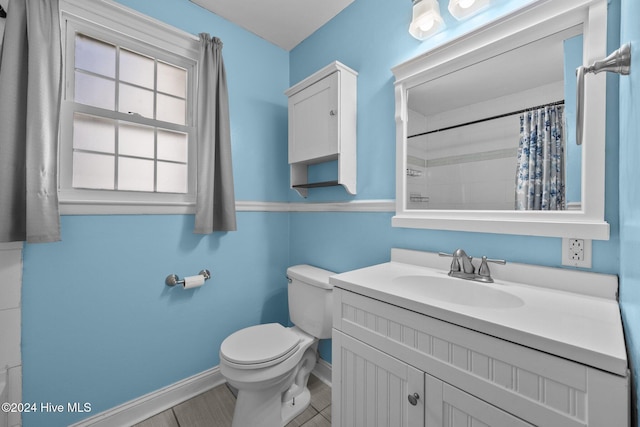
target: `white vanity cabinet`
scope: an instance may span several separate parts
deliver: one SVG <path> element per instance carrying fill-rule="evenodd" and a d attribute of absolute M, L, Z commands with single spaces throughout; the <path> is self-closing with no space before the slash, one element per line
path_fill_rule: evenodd
<path fill-rule="evenodd" d="M 384 426 L 411 427 L 434 426 L 472 426 L 523 427 L 531 425 L 444 382 L 341 332 L 336 331 L 333 337 L 334 348 L 339 348 L 340 357 L 334 365 L 334 369 L 338 369 L 342 380 L 340 390 L 333 389 L 342 396 L 334 404 L 332 411 L 335 416 L 333 425 L 348 426 Z"/>
<path fill-rule="evenodd" d="M 531 427 L 532 425 L 501 410 L 430 375 L 425 374 L 425 426 L 484 426 L 507 427 Z"/>
<path fill-rule="evenodd" d="M 422 394 L 424 387 L 424 373 L 419 370 L 356 339 L 339 331 L 334 330 L 332 338 L 333 354 L 332 418 L 332 426 L 379 426 L 416 427 L 424 425 L 424 413 L 422 405 L 411 405 L 407 397 L 416 393 Z M 335 376 L 338 372 L 341 380 L 340 387 L 336 387 Z"/>
<path fill-rule="evenodd" d="M 356 194 L 356 119 L 357 75 L 355 71 L 336 61 L 292 87 L 285 92 L 288 97 L 288 125 L 289 145 L 288 156 L 291 169 L 291 187 L 297 190 L 305 198 L 308 188 L 335 185 L 342 185 L 351 194 Z M 337 179 L 323 182 L 308 182 L 308 165 L 337 160 Z"/>
<path fill-rule="evenodd" d="M 334 282 L 334 305 L 332 410 L 334 427 L 372 426 L 407 427 L 473 426 L 518 427 L 522 426 L 577 427 L 581 426 L 624 427 L 629 426 L 629 377 L 614 374 L 482 333 L 344 289 Z"/>

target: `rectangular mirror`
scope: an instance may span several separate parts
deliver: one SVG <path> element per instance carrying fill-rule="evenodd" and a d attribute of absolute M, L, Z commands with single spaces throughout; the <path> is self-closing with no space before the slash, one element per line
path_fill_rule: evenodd
<path fill-rule="evenodd" d="M 541 210 L 580 209 L 581 149 L 575 143 L 575 69 L 582 64 L 582 26 L 576 26 L 408 89 L 407 158 L 407 209 L 526 210 L 528 199 L 534 199 L 532 209 Z M 544 119 L 536 110 L 550 107 L 545 112 L 556 115 L 550 127 L 551 138 L 544 139 L 538 132 L 536 119 Z M 536 167 L 540 173 L 537 197 L 544 200 L 536 201 L 535 182 L 532 187 L 534 198 L 523 195 L 530 181 L 534 181 Z M 531 142 L 538 144 L 540 156 L 526 156 Z M 475 76 L 485 76 L 480 85 Z"/>
<path fill-rule="evenodd" d="M 608 239 L 608 225 L 604 220 L 604 131 L 605 79 L 590 79 L 585 133 L 590 143 L 579 147 L 575 142 L 576 68 L 606 55 L 606 0 L 600 0 L 587 5 L 577 0 L 568 0 L 560 5 L 548 0 L 538 0 L 509 15 L 394 68 L 396 78 L 397 164 L 397 206 L 394 226 L 602 239 Z"/>

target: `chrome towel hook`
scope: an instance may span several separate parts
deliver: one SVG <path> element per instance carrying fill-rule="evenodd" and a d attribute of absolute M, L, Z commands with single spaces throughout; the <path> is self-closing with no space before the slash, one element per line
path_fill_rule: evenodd
<path fill-rule="evenodd" d="M 602 60 L 596 61 L 591 66 L 581 66 L 576 69 L 577 79 L 576 122 L 576 144 L 581 146 L 583 138 L 584 108 L 583 109 L 584 91 L 584 76 L 588 73 L 592 73 L 596 74 L 603 71 L 616 73 L 627 76 L 630 72 L 631 58 L 631 44 L 627 43 Z"/>
<path fill-rule="evenodd" d="M 183 278 L 182 280 L 175 274 L 171 274 L 166 277 L 165 282 L 166 285 L 172 287 L 176 285 L 184 285 L 185 281 Z M 206 269 L 204 269 L 199 272 L 199 275 L 203 276 L 205 281 L 206 280 L 210 279 L 211 275 L 210 271 Z"/>

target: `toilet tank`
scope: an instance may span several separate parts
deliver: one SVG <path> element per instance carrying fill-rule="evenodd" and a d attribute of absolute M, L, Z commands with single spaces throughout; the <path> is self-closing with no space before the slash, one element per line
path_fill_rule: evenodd
<path fill-rule="evenodd" d="M 314 337 L 322 339 L 331 338 L 332 319 L 333 287 L 329 282 L 329 277 L 336 273 L 308 265 L 297 265 L 287 268 L 287 277 L 289 281 L 288 290 L 289 313 L 292 323 Z"/>

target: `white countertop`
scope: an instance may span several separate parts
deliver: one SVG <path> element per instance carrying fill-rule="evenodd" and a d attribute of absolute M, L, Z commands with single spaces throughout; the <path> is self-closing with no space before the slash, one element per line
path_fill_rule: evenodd
<path fill-rule="evenodd" d="M 509 308 L 476 307 L 437 300 L 421 293 L 419 288 L 398 286 L 393 283 L 397 277 L 420 275 L 447 278 L 447 270 L 395 261 L 393 256 L 390 262 L 331 276 L 330 281 L 334 286 L 398 306 L 451 323 L 623 376 L 627 375 L 627 358 L 619 307 L 615 298 L 609 298 L 567 291 L 567 287 L 580 286 L 581 282 L 595 282 L 587 286 L 596 286 L 599 280 L 603 282 L 602 287 L 610 287 L 615 276 L 587 273 L 565 269 L 535 267 L 538 278 L 546 275 L 562 277 L 561 290 L 553 288 L 554 283 L 545 283 L 545 287 L 519 283 L 500 279 L 500 269 L 496 267 L 495 284 L 469 282 L 480 287 L 487 287 L 514 295 L 524 302 L 521 306 Z M 518 264 L 512 264 L 511 271 L 502 276 L 517 276 Z M 535 281 L 531 271 L 524 266 L 523 270 Z M 568 286 L 565 282 L 575 282 Z"/>

